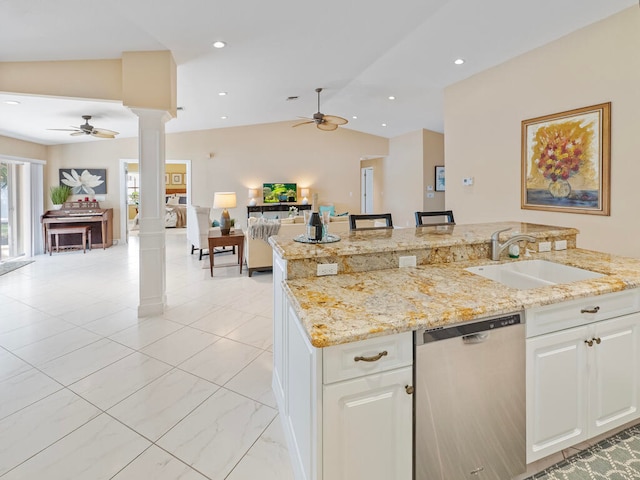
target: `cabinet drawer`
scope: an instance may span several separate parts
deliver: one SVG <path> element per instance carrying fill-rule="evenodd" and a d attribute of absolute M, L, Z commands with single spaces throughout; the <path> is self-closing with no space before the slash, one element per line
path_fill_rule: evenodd
<path fill-rule="evenodd" d="M 413 332 L 405 332 L 404 333 L 374 338 L 357 342 L 323 348 L 323 379 L 326 384 L 370 374 L 389 370 L 404 366 L 413 365 Z M 357 360 L 360 356 L 373 361 Z"/>
<path fill-rule="evenodd" d="M 640 289 L 634 289 L 625 291 L 588 297 L 525 310 L 527 338 L 543 334 L 562 330 L 640 311 Z M 590 314 L 587 310 L 596 312 Z"/>

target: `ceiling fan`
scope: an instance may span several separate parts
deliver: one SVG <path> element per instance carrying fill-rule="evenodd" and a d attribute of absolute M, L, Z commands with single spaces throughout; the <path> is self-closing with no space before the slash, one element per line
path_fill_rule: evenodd
<path fill-rule="evenodd" d="M 89 115 L 83 115 L 82 117 L 86 122 L 78 127 L 71 126 L 73 127 L 70 129 L 49 129 L 47 130 L 63 131 L 67 131 L 74 132 L 69 135 L 73 136 L 90 135 L 95 137 L 104 138 L 116 138 L 114 137 L 120 133 L 114 131 L 102 128 L 98 128 L 93 126 L 89 124 L 89 121 L 92 117 Z"/>
<path fill-rule="evenodd" d="M 339 125 L 343 125 L 348 123 L 348 121 L 341 117 L 330 115 L 326 115 L 320 112 L 320 94 L 323 89 L 321 88 L 316 88 L 315 90 L 318 95 L 318 111 L 314 114 L 312 119 L 293 125 L 295 127 L 306 124 L 315 123 L 318 129 L 326 131 L 332 131 L 337 129 Z"/>

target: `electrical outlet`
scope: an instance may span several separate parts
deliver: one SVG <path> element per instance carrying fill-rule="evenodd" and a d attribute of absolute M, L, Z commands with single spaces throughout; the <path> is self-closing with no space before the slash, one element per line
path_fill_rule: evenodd
<path fill-rule="evenodd" d="M 538 251 L 541 252 L 547 252 L 551 251 L 551 242 L 538 242 Z"/>
<path fill-rule="evenodd" d="M 435 196 L 433 192 L 429 192 L 428 194 L 427 192 L 427 198 L 434 198 Z"/>
<path fill-rule="evenodd" d="M 400 256 L 399 259 L 399 267 L 415 267 L 416 265 L 416 257 L 415 255 L 413 256 Z"/>
<path fill-rule="evenodd" d="M 468 186 L 470 186 L 474 184 L 474 178 L 472 177 L 467 177 L 463 178 L 463 185 Z"/>
<path fill-rule="evenodd" d="M 567 241 L 565 240 L 556 240 L 554 244 L 555 251 L 556 250 L 566 250 L 567 248 Z"/>
<path fill-rule="evenodd" d="M 325 264 L 317 264 L 317 276 L 333 275 L 337 275 L 338 271 L 338 267 L 337 263 L 329 263 Z"/>

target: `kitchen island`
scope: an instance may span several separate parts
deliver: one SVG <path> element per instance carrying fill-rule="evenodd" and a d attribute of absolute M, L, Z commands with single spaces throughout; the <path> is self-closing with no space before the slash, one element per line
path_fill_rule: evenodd
<path fill-rule="evenodd" d="M 287 238 L 273 237 L 274 261 L 274 388 L 293 460 L 296 479 L 411 478 L 413 351 L 412 332 L 418 329 L 442 327 L 516 311 L 535 311 L 546 306 L 640 288 L 640 261 L 576 248 L 577 229 L 512 222 L 376 231 L 353 233 L 334 244 L 318 245 L 299 244 Z M 537 242 L 522 243 L 521 251 L 532 250 L 531 259 L 543 259 L 604 274 L 599 278 L 526 290 L 510 288 L 465 270 L 469 267 L 528 259 L 510 260 L 505 253 L 497 263 L 490 260 L 490 234 L 505 227 L 512 230 L 501 235 L 502 241 L 515 233 L 532 235 Z M 318 263 L 337 263 L 339 275 L 315 277 Z M 567 250 L 539 253 L 539 242 L 566 242 Z M 416 267 L 397 268 L 402 256 L 416 256 Z M 369 360 L 382 352 L 387 352 L 380 361 L 352 362 L 357 355 Z M 638 307 L 634 296 L 626 314 Z M 388 418 L 394 421 L 364 420 L 365 416 L 375 419 Z M 538 449 L 545 454 L 552 446 Z"/>

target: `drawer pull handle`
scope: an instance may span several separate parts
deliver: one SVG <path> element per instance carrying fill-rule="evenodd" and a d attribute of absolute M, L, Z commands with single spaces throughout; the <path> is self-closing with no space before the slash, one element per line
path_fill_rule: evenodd
<path fill-rule="evenodd" d="M 601 343 L 601 339 L 599 337 L 595 337 L 594 339 L 593 337 L 593 341 L 597 344 L 599 345 Z"/>
<path fill-rule="evenodd" d="M 590 347 L 594 346 L 593 345 L 593 340 L 585 340 L 584 342 Z"/>
<path fill-rule="evenodd" d="M 354 357 L 354 361 L 359 362 L 357 361 L 374 362 L 380 360 L 382 357 L 388 355 L 388 351 L 382 351 L 376 355 L 368 357 L 362 356 L 358 356 Z"/>
<path fill-rule="evenodd" d="M 406 393 L 410 395 L 414 393 L 414 387 L 409 385 L 406 385 L 405 388 Z"/>
<path fill-rule="evenodd" d="M 596 307 L 581 309 L 581 313 L 588 313 L 593 314 L 598 313 L 598 312 L 600 308 L 599 306 L 594 306 Z"/>

